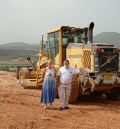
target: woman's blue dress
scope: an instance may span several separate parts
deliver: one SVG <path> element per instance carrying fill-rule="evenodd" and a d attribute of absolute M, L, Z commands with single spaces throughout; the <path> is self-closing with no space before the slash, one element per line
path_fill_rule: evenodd
<path fill-rule="evenodd" d="M 49 69 L 48 71 L 45 75 L 42 87 L 41 104 L 42 103 L 47 104 L 48 103 L 52 103 L 54 101 L 55 95 L 55 83 L 53 75 Z"/>

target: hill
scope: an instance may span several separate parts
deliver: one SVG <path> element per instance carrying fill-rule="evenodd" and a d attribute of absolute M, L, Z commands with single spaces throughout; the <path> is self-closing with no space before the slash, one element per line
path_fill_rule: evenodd
<path fill-rule="evenodd" d="M 0 61 L 8 61 L 8 60 L 10 61 L 12 59 L 25 58 L 30 56 L 30 57 L 37 53 L 38 53 L 39 48 L 39 44 L 30 44 L 22 42 L 11 42 L 13 43 L 9 43 L 0 45 Z"/>
<path fill-rule="evenodd" d="M 114 32 L 103 32 L 99 34 L 94 36 L 94 42 L 101 42 L 99 43 L 103 42 L 106 43 L 110 43 L 118 45 L 120 45 L 120 33 Z"/>
<path fill-rule="evenodd" d="M 118 44 L 116 45 L 120 44 L 120 33 L 114 32 L 103 32 L 94 36 L 94 42 L 98 42 L 103 43 L 101 42 L 108 43 Z M 0 49 L 4 49 L 9 50 L 10 49 L 15 50 L 19 50 L 17 49 L 22 50 L 38 50 L 39 48 L 39 44 L 30 44 L 22 42 L 13 42 L 9 43 L 3 44 L 0 45 Z"/>
<path fill-rule="evenodd" d="M 37 49 L 39 48 L 39 44 L 30 44 L 22 42 L 10 42 L 12 43 L 8 43 L 0 45 L 0 49 L 13 49 L 11 50 L 16 49 L 14 50 L 18 49 L 20 50 L 23 49 L 21 50 L 30 49 L 34 49 L 32 50 Z"/>

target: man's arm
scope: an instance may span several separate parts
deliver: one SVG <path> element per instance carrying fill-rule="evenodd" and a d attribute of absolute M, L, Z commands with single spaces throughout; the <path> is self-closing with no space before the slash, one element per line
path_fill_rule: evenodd
<path fill-rule="evenodd" d="M 72 73 L 77 75 L 78 78 L 80 74 L 79 70 L 78 70 L 74 68 L 72 68 Z"/>

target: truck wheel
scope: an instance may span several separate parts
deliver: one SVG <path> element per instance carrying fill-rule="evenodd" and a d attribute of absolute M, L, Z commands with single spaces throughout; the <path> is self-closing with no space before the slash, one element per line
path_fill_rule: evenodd
<path fill-rule="evenodd" d="M 74 74 L 73 76 L 71 88 L 71 92 L 69 100 L 70 105 L 71 104 L 76 102 L 79 96 L 79 92 L 80 88 L 79 83 L 79 77 L 78 79 L 77 75 Z"/>
<path fill-rule="evenodd" d="M 19 74 L 19 78 L 21 86 L 25 87 L 24 84 L 24 80 L 29 78 L 29 72 L 28 68 L 24 68 L 26 67 L 22 68 L 21 67 Z"/>
<path fill-rule="evenodd" d="M 106 94 L 108 100 L 116 100 L 118 97 L 120 93 L 120 91 L 118 90 L 115 90 L 111 91 L 107 93 Z"/>

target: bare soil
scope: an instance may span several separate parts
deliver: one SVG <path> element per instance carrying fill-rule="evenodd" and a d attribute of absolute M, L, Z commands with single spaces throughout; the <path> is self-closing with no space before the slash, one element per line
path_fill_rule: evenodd
<path fill-rule="evenodd" d="M 0 71 L 0 129 L 120 129 L 120 98 L 116 101 L 108 101 L 104 96 L 100 97 L 93 97 L 89 95 L 86 95 L 80 98 L 78 102 L 76 104 L 70 105 L 71 109 L 60 111 L 58 110 L 59 104 L 59 99 L 56 99 L 54 103 L 54 107 L 51 111 L 51 109 L 44 109 L 43 105 L 40 104 L 39 99 L 41 92 L 40 90 L 30 89 L 25 90 L 20 86 L 19 82 L 16 78 L 14 73 Z"/>

